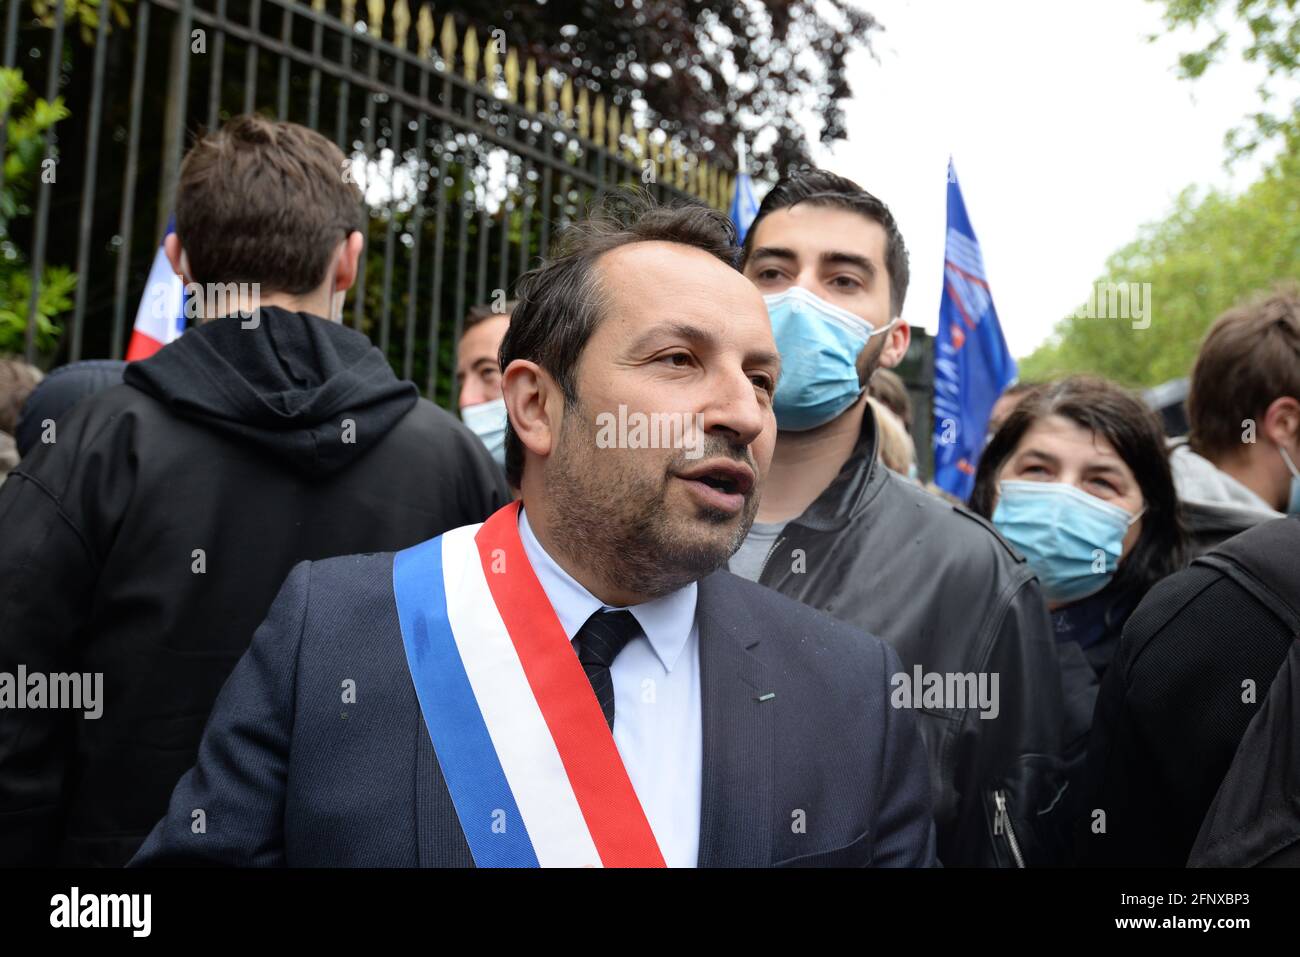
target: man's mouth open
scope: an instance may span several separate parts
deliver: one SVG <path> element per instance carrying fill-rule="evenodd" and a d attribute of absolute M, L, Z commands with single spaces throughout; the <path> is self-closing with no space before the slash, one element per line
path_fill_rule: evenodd
<path fill-rule="evenodd" d="M 737 515 L 743 510 L 745 502 L 754 485 L 754 473 L 748 466 L 729 460 L 713 460 L 696 466 L 686 473 L 681 473 L 677 477 L 686 483 L 697 501 L 723 512 Z"/>

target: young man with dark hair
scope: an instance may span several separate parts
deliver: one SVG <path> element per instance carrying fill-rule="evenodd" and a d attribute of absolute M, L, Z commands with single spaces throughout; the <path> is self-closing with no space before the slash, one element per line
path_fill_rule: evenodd
<path fill-rule="evenodd" d="M 879 427 L 869 410 L 867 390 L 874 369 L 895 367 L 906 353 L 910 337 L 902 312 L 909 278 L 906 245 L 885 203 L 844 177 L 817 169 L 782 180 L 767 194 L 745 239 L 743 270 L 766 299 L 784 371 L 773 403 L 779 431 L 769 480 L 752 530 L 730 564 L 733 571 L 881 637 L 896 649 L 906 670 L 899 678 L 900 701 L 917 707 L 935 789 L 939 857 L 945 864 L 1021 866 L 1055 859 L 1046 822 L 1062 788 L 1062 702 L 1057 654 L 1043 597 L 1025 563 L 983 519 L 928 494 L 881 464 Z M 923 695 L 921 683 L 997 680 L 996 704 Z"/>
<path fill-rule="evenodd" d="M 363 335 L 335 321 L 358 269 L 365 221 L 358 190 L 341 175 L 345 158 L 329 140 L 301 126 L 250 116 L 236 118 L 192 147 L 182 166 L 175 205 L 177 227 L 165 250 L 204 308 L 203 322 L 146 360 L 129 364 L 123 379 L 59 420 L 53 442 L 36 446 L 0 490 L 0 674 L 82 673 L 101 683 L 98 716 L 36 707 L 7 711 L 0 725 L 0 864 L 122 865 L 163 812 L 175 782 L 192 763 L 212 703 L 289 570 L 300 561 L 361 551 L 400 548 L 487 515 L 509 499 L 503 481 L 481 444 L 456 419 L 419 397 Z M 233 310 L 212 309 L 208 291 L 218 291 Z"/>
<path fill-rule="evenodd" d="M 1220 315 L 1207 333 L 1193 368 L 1187 402 L 1189 436 L 1174 443 L 1170 464 L 1198 554 L 1255 525 L 1300 512 L 1300 288 L 1293 284 L 1259 296 Z"/>
<path fill-rule="evenodd" d="M 305 563 L 295 568 L 214 709 L 199 755 L 134 863 L 332 866 L 921 866 L 934 859 L 929 779 L 913 715 L 889 708 L 887 680 L 899 661 L 880 640 L 720 570 L 752 522 L 776 433 L 771 404 L 780 366 L 762 299 L 734 267 L 733 231 L 723 215 L 703 207 L 672 209 L 611 201 L 604 213 L 570 230 L 552 260 L 519 280 L 518 301 L 502 348 L 503 390 L 510 417 L 506 465 L 522 499 L 486 520 L 397 553 Z M 353 676 L 364 693 L 341 722 L 337 697 L 339 676 Z M 686 421 L 648 442 L 646 424 Z M 206 809 L 206 831 L 191 828 L 194 808 Z"/>

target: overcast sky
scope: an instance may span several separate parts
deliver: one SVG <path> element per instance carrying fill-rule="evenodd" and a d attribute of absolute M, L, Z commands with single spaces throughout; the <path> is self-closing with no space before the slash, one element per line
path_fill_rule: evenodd
<path fill-rule="evenodd" d="M 886 27 L 875 40 L 876 59 L 859 53 L 850 72 L 854 98 L 847 105 L 849 139 L 830 150 L 817 148 L 819 164 L 854 179 L 891 205 L 909 247 L 912 278 L 904 314 L 910 323 L 936 330 L 942 273 L 947 158 L 952 154 L 970 218 L 982 247 L 995 304 L 1012 353 L 1022 358 L 1047 337 L 1054 322 L 1083 302 L 1109 255 L 1135 237 L 1140 224 L 1165 217 L 1178 193 L 1190 183 L 1240 189 L 1259 174 L 1261 161 L 1244 162 L 1230 174 L 1224 170 L 1223 135 L 1259 104 L 1254 90 L 1261 72 L 1234 57 L 1194 83 L 1176 78 L 1177 55 L 1196 45 L 1186 31 L 1149 43 L 1145 36 L 1162 32 L 1159 5 L 1141 0 L 990 0 L 860 0 Z"/>

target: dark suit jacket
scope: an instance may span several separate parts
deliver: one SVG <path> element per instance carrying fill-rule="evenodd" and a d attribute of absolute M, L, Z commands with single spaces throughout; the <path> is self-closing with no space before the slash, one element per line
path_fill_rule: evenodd
<path fill-rule="evenodd" d="M 393 596 L 391 552 L 300 563 L 291 573 L 249 648 L 222 690 L 203 737 L 196 765 L 178 783 L 168 810 L 131 863 L 135 865 L 472 866 L 473 862 L 420 711 L 405 657 Z M 917 866 L 933 864 L 935 842 L 926 758 L 912 713 L 889 706 L 889 679 L 901 669 L 896 653 L 881 641 L 725 571 L 700 581 L 696 616 L 700 634 L 703 747 L 703 777 L 699 861 L 700 866 Z M 342 704 L 344 681 L 355 681 L 356 703 Z"/>

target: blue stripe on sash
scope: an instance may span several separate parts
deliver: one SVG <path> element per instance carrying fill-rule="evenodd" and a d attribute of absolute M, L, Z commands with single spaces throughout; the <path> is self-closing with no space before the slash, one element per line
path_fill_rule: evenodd
<path fill-rule="evenodd" d="M 396 553 L 393 570 L 394 595 L 409 667 L 426 726 L 477 867 L 539 867 L 539 863 L 457 649 L 448 618 L 442 559 L 442 536 Z M 493 825 L 500 819 L 504 811 L 503 830 L 494 831 Z"/>

